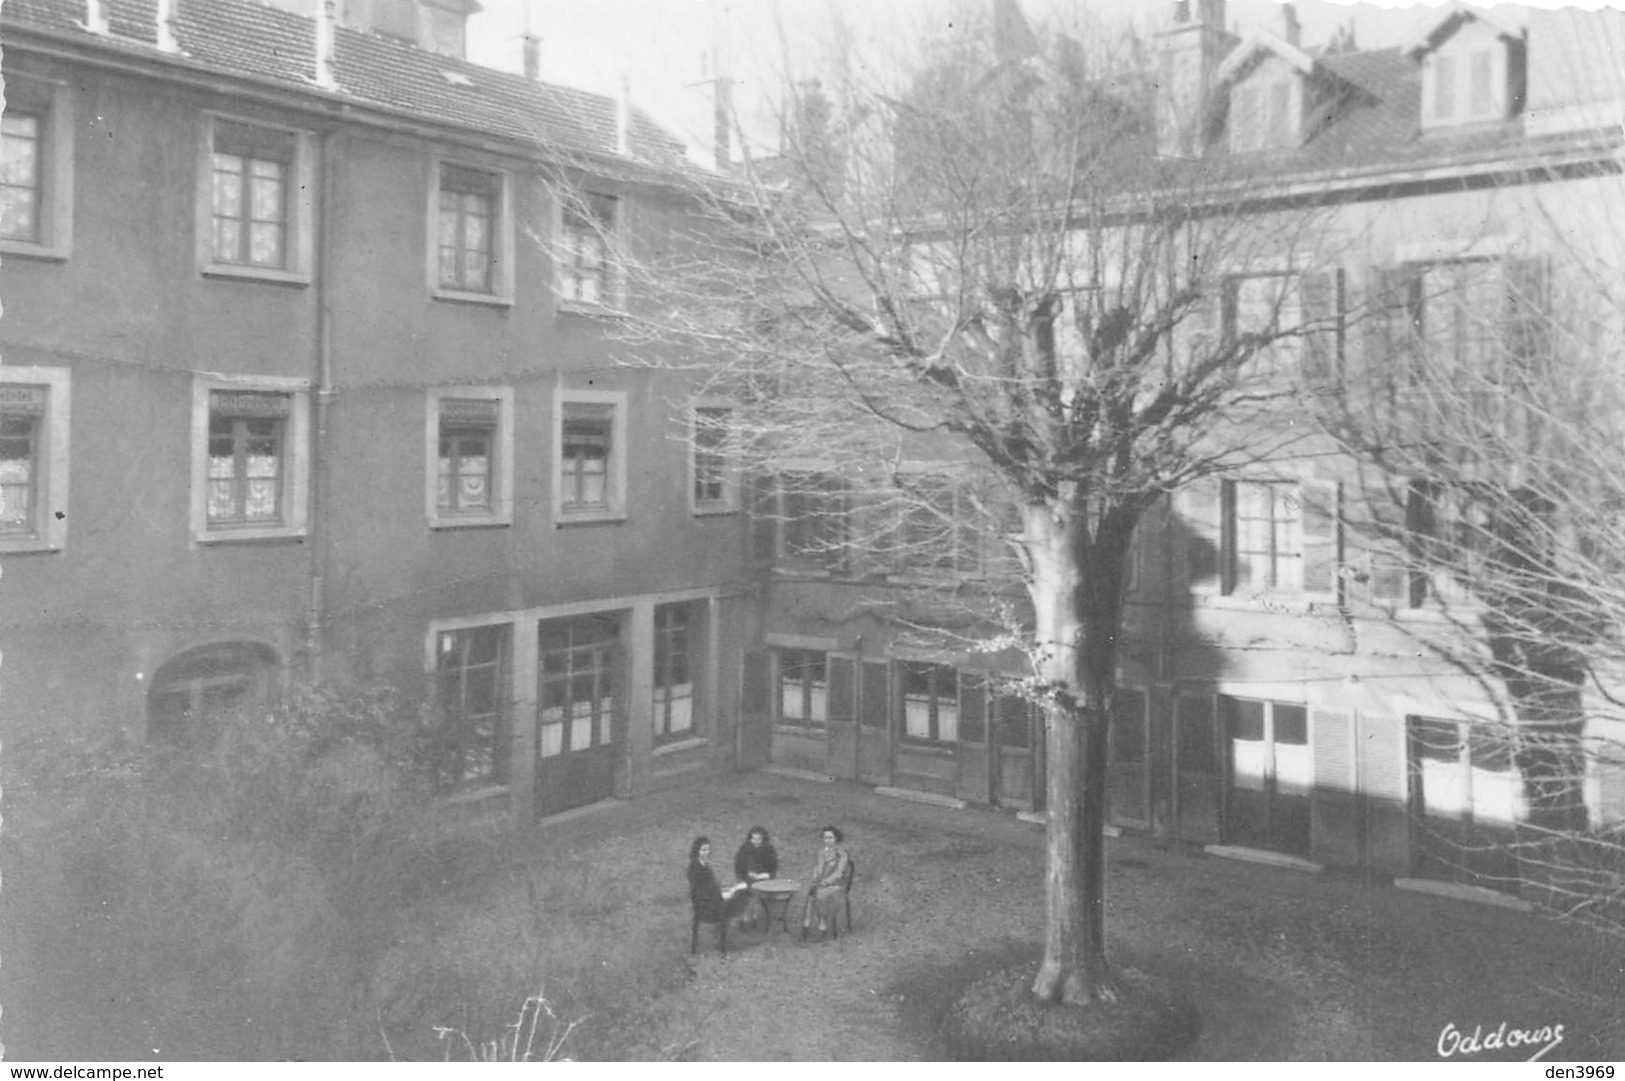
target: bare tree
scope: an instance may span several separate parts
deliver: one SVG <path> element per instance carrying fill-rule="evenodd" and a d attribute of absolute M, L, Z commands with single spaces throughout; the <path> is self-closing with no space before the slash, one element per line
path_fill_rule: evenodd
<path fill-rule="evenodd" d="M 1357 529 L 1376 553 L 1368 573 L 1395 611 L 1430 609 L 1437 619 L 1395 621 L 1447 668 L 1476 682 L 1494 711 L 1412 723 L 1411 759 L 1423 792 L 1430 766 L 1457 756 L 1474 775 L 1505 774 L 1499 806 L 1480 808 L 1488 827 L 1443 835 L 1462 867 L 1516 886 L 1549 909 L 1625 932 L 1625 833 L 1590 820 L 1586 790 L 1604 774 L 1625 768 L 1625 360 L 1620 347 L 1625 301 L 1614 273 L 1619 254 L 1566 241 L 1552 254 L 1444 260 L 1381 273 L 1354 324 L 1364 347 L 1358 375 L 1326 388 L 1319 398 L 1328 426 L 1359 467 Z M 1533 196 L 1521 219 L 1534 237 L 1530 251 L 1566 233 Z M 1443 831 L 1423 812 L 1423 830 Z M 1461 820 L 1475 817 L 1468 793 Z"/>
<path fill-rule="evenodd" d="M 1295 292 L 1304 252 L 1316 250 L 1321 220 L 1316 211 L 1281 209 L 1266 178 L 1225 171 L 1208 161 L 1158 159 L 1138 46 L 1085 50 L 1060 35 L 978 32 L 974 22 L 907 65 L 848 63 L 829 85 L 802 80 L 787 99 L 783 153 L 748 159 L 738 174 L 694 187 L 705 223 L 657 247 L 631 239 L 617 248 L 628 304 L 619 322 L 625 357 L 640 364 L 683 355 L 707 390 L 733 403 L 714 418 L 749 472 L 778 473 L 805 513 L 831 489 L 794 463 L 816 460 L 882 514 L 853 513 L 823 544 L 909 554 L 896 523 L 912 516 L 921 550 L 931 549 L 929 522 L 1001 538 L 1008 577 L 1027 597 L 1015 621 L 1034 661 L 1029 685 L 1044 709 L 1047 753 L 1047 937 L 1033 993 L 1045 1000 L 1079 1003 L 1116 997 L 1105 946 L 1103 841 L 1107 735 L 1123 621 L 1125 560 L 1139 519 L 1179 485 L 1238 461 L 1284 453 L 1302 430 L 1272 420 L 1298 387 L 1277 365 L 1281 347 L 1316 329 Z M 910 479 L 906 462 L 933 461 L 975 497 L 949 502 Z M 1274 287 L 1236 319 L 1234 278 L 1268 265 Z M 876 71 L 904 73 L 885 84 Z"/>

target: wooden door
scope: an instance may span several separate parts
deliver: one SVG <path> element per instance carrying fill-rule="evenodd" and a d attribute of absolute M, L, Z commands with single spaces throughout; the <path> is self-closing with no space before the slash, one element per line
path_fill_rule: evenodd
<path fill-rule="evenodd" d="M 1114 822 L 1144 828 L 1150 825 L 1147 695 L 1137 689 L 1117 688 L 1108 742 L 1108 795 L 1109 817 Z"/>
<path fill-rule="evenodd" d="M 855 779 L 859 777 L 858 760 L 859 735 L 858 730 L 856 672 L 857 664 L 856 658 L 831 654 L 827 660 L 826 733 L 826 771 L 829 776 L 841 779 Z"/>
<path fill-rule="evenodd" d="M 1037 741 L 1037 711 L 1032 703 L 1014 692 L 995 693 L 993 715 L 993 802 L 998 806 L 1029 810 L 1037 809 L 1042 803 L 1036 796 L 1039 789 L 1036 776 L 1035 746 Z"/>
<path fill-rule="evenodd" d="M 861 664 L 861 687 L 857 741 L 858 779 L 866 783 L 884 785 L 892 784 L 892 684 L 890 676 L 891 663 L 884 661 L 866 661 Z"/>
<path fill-rule="evenodd" d="M 1221 773 L 1213 701 L 1210 697 L 1181 697 L 1174 698 L 1175 712 L 1174 764 L 1178 833 L 1181 839 L 1203 843 L 1217 843 L 1220 838 Z"/>
<path fill-rule="evenodd" d="M 539 627 L 536 802 L 538 818 L 613 796 L 619 734 L 624 728 L 617 714 L 621 701 L 623 651 L 619 634 L 619 616 L 599 615 L 567 620 L 544 621 Z"/>
<path fill-rule="evenodd" d="M 958 783 L 957 794 L 959 798 L 981 804 L 991 803 L 992 761 L 989 737 L 987 683 L 985 677 L 961 671 L 958 676 L 959 702 L 958 740 L 956 750 L 958 761 Z"/>

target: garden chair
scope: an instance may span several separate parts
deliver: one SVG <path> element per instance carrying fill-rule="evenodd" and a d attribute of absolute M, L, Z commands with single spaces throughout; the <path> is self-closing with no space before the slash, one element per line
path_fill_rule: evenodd
<path fill-rule="evenodd" d="M 727 953 L 727 943 L 728 925 L 733 917 L 726 914 L 726 907 L 724 907 L 724 914 L 716 917 L 704 917 L 696 906 L 693 911 L 691 931 L 691 955 L 698 952 L 699 930 L 702 923 L 712 923 L 717 926 L 720 951 L 725 957 Z"/>
<path fill-rule="evenodd" d="M 847 930 L 850 934 L 852 924 L 851 915 L 851 893 L 855 879 L 856 867 L 856 859 L 848 855 L 848 861 L 843 883 L 843 896 Z M 840 917 L 838 913 L 830 922 L 829 930 L 831 939 L 838 939 L 839 933 Z M 802 940 L 806 939 L 809 929 L 804 925 L 802 929 Z"/>

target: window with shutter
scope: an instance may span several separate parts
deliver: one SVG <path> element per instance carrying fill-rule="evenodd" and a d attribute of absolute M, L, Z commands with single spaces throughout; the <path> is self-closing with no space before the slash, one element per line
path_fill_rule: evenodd
<path fill-rule="evenodd" d="M 1302 381 L 1310 390 L 1320 392 L 1336 388 L 1343 376 L 1344 321 L 1343 273 L 1340 269 L 1304 274 L 1299 284 L 1301 306 L 1306 335 L 1302 352 Z"/>
<path fill-rule="evenodd" d="M 1192 593 L 1211 593 L 1219 590 L 1222 551 L 1221 488 L 1218 478 L 1205 477 L 1192 480 L 1175 494 L 1175 514 L 1170 522 L 1183 557 L 1181 561 L 1184 584 Z"/>
<path fill-rule="evenodd" d="M 1340 486 L 1335 482 L 1307 481 L 1302 484 L 1302 535 L 1303 555 L 1302 587 L 1305 594 L 1334 599 L 1339 599 L 1341 577 Z"/>

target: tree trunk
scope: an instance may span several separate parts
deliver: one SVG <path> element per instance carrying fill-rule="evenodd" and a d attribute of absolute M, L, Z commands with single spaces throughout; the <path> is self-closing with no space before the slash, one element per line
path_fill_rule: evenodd
<path fill-rule="evenodd" d="M 1104 922 L 1104 844 L 1107 714 L 1115 657 L 1115 634 L 1090 633 L 1079 612 L 1084 584 L 1074 526 L 1056 520 L 1046 508 L 1028 508 L 1027 529 L 1039 651 L 1036 675 L 1051 692 L 1045 705 L 1047 836 L 1045 953 L 1032 990 L 1042 1000 L 1074 1004 L 1116 999 L 1105 947 Z"/>

